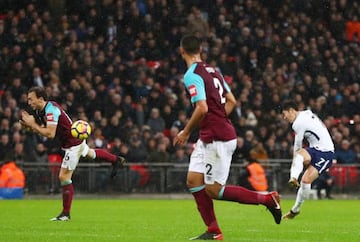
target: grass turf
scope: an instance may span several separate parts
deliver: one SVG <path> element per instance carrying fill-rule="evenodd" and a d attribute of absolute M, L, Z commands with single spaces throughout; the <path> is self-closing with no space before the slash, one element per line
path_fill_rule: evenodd
<path fill-rule="evenodd" d="M 193 200 L 126 200 L 122 199 L 114 200 L 87 200 L 74 198 L 72 210 L 72 220 L 68 222 L 50 222 L 49 219 L 60 212 L 61 200 L 0 200 L 0 241 L 108 241 L 155 242 L 166 241 L 188 241 L 189 237 L 198 235 L 206 230 L 200 218 Z M 305 202 L 300 215 L 293 220 L 282 221 L 281 225 L 276 225 L 270 213 L 262 206 L 241 205 L 222 201 L 215 201 L 215 206 L 219 223 L 222 229 L 225 241 L 310 241 L 332 241 L 359 241 L 360 235 L 360 221 L 359 217 L 360 203 L 356 200 L 311 200 Z M 282 200 L 283 212 L 287 212 L 293 204 L 294 200 Z"/>

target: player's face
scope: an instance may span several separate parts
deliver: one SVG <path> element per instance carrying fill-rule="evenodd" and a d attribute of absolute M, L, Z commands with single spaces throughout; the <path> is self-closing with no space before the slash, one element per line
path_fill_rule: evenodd
<path fill-rule="evenodd" d="M 30 92 L 29 94 L 28 92 L 28 105 L 33 109 L 35 110 L 39 110 L 43 107 L 39 104 L 41 103 L 41 99 L 37 98 L 36 94 L 34 92 Z"/>
<path fill-rule="evenodd" d="M 179 48 L 179 52 L 182 57 L 183 59 L 184 57 L 185 52 L 183 48 L 183 47 L 180 46 Z"/>
<path fill-rule="evenodd" d="M 293 123 L 296 118 L 296 111 L 292 109 L 288 109 L 290 110 L 283 110 L 282 113 L 284 120 L 286 120 L 291 123 Z"/>

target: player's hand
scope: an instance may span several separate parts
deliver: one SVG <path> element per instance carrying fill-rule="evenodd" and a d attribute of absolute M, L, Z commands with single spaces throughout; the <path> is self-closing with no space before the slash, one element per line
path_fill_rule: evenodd
<path fill-rule="evenodd" d="M 34 130 L 29 126 L 21 119 L 20 118 L 19 122 L 21 126 L 22 129 L 28 132 L 34 132 Z"/>
<path fill-rule="evenodd" d="M 187 133 L 183 130 L 181 131 L 176 135 L 174 139 L 173 143 L 174 147 L 176 144 L 185 145 L 190 135 L 190 134 Z"/>
<path fill-rule="evenodd" d="M 19 121 L 19 122 L 21 126 L 21 128 L 25 130 L 26 131 L 32 131 L 32 130 L 29 126 L 28 127 L 22 119 L 20 120 Z"/>
<path fill-rule="evenodd" d="M 21 113 L 21 117 L 20 124 L 24 127 L 32 128 L 32 126 L 36 123 L 35 120 L 34 116 L 29 114 L 28 112 L 24 111 Z"/>

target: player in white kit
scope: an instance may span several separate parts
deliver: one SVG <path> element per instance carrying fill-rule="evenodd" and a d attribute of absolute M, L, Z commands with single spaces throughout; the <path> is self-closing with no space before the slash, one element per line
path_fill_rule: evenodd
<path fill-rule="evenodd" d="M 334 145 L 328 130 L 322 121 L 310 110 L 298 111 L 297 105 L 292 101 L 286 101 L 282 106 L 282 114 L 284 119 L 290 122 L 295 133 L 294 147 L 294 151 L 292 163 L 290 171 L 290 176 L 289 183 L 298 189 L 296 200 L 294 205 L 289 212 L 284 215 L 282 219 L 292 219 L 300 213 L 300 208 L 304 201 L 308 198 L 311 188 L 312 182 L 323 172 L 331 167 L 334 156 Z M 308 146 L 303 149 L 303 140 L 306 139 Z M 299 177 L 305 166 L 305 170 L 299 184 Z"/>

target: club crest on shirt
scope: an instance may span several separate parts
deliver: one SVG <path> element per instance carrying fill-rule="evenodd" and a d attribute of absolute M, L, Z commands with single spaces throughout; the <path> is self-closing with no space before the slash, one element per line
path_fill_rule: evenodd
<path fill-rule="evenodd" d="M 54 121 L 54 115 L 51 113 L 47 114 L 46 117 L 47 121 Z"/>
<path fill-rule="evenodd" d="M 189 89 L 190 96 L 192 97 L 197 95 L 197 93 L 196 86 L 194 85 L 190 85 L 188 89 Z"/>

